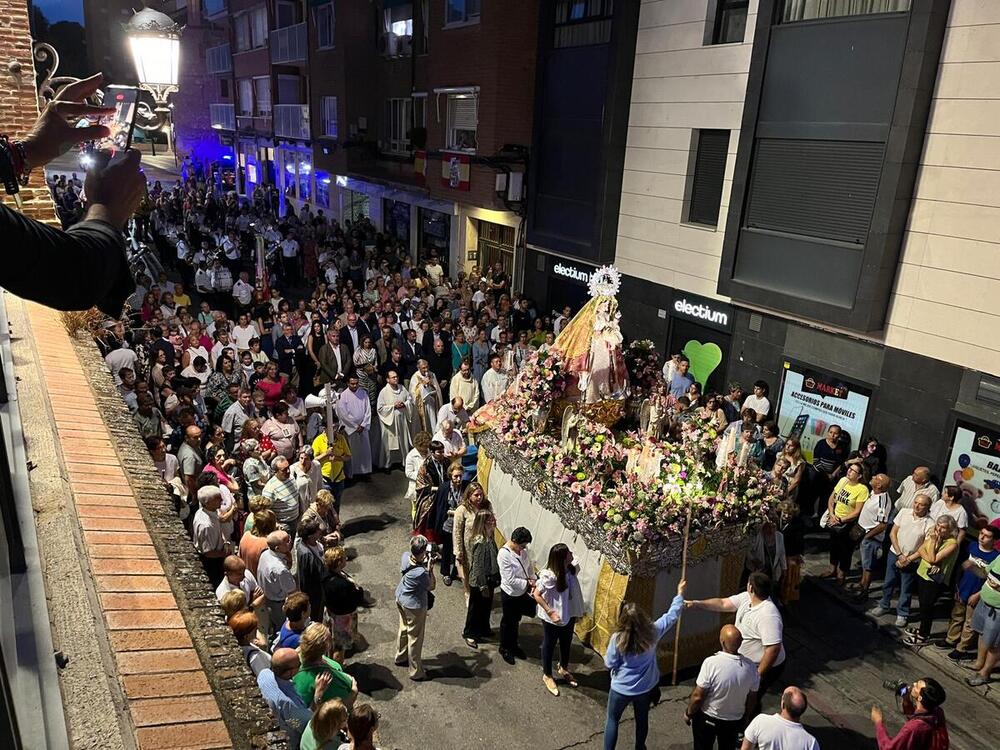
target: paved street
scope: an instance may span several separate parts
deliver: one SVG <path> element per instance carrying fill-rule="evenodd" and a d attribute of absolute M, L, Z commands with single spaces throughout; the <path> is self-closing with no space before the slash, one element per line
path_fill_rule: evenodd
<path fill-rule="evenodd" d="M 149 181 L 159 180 L 165 184 L 172 184 L 178 179 L 179 171 L 174 165 L 174 158 L 172 154 L 158 151 L 157 156 L 152 156 L 147 149 L 142 151 L 142 167 Z M 79 164 L 79 154 L 77 150 L 72 150 L 48 164 L 45 171 L 49 174 L 70 174 L 74 172 L 82 177 L 84 171 Z"/>
<path fill-rule="evenodd" d="M 349 660 L 347 668 L 382 712 L 382 748 L 535 748 L 542 750 L 601 747 L 608 676 L 598 655 L 575 644 L 571 664 L 582 686 L 577 690 L 563 689 L 559 698 L 550 697 L 541 684 L 538 654 L 542 629 L 535 622 L 522 625 L 523 646 L 532 658 L 511 668 L 501 660 L 493 643 L 471 651 L 460 638 L 465 608 L 460 586 L 445 587 L 439 582 L 437 603 L 428 620 L 424 656 L 432 681 L 416 684 L 407 679 L 405 669 L 392 666 L 397 619 L 392 597 L 398 577 L 399 557 L 406 548 L 409 526 L 408 509 L 401 497 L 406 486 L 401 471 L 347 489 L 342 512 L 347 528 L 347 546 L 358 551 L 348 570 L 375 595 L 379 606 L 360 615 L 359 629 L 369 642 L 368 648 Z M 824 749 L 875 748 L 868 714 L 873 700 L 884 708 L 893 732 L 900 726 L 892 697 L 880 687 L 883 680 L 931 675 L 942 681 L 949 697 L 945 705 L 954 750 L 978 750 L 987 744 L 977 732 L 976 717 L 996 713 L 994 705 L 882 633 L 865 619 L 836 603 L 808 582 L 803 588 L 803 598 L 786 618 L 786 646 L 789 655 L 785 680 L 805 688 L 812 704 L 805 721 Z M 652 711 L 649 748 L 689 748 L 691 731 L 682 722 L 682 708 L 696 675 L 686 674 L 680 687 L 663 689 L 664 702 Z M 618 747 L 631 748 L 632 721 L 624 723 Z M 765 701 L 766 710 L 777 710 L 774 694 Z M 494 627 L 500 612 L 494 609 Z"/>

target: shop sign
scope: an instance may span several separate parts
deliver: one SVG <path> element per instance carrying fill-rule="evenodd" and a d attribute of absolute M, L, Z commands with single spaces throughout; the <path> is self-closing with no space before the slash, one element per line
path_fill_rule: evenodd
<path fill-rule="evenodd" d="M 812 462 L 814 447 L 824 438 L 831 425 L 838 425 L 850 438 L 849 450 L 856 450 L 861 442 L 872 393 L 871 389 L 851 383 L 836 374 L 810 368 L 786 361 L 784 365 L 784 377 L 778 405 L 778 417 L 777 422 L 781 436 L 798 438 L 803 455 L 807 461 Z"/>
<path fill-rule="evenodd" d="M 670 311 L 673 316 L 685 319 L 726 332 L 731 332 L 734 315 L 732 307 L 725 303 L 707 298 L 680 290 L 674 290 L 672 306 Z"/>
<path fill-rule="evenodd" d="M 945 480 L 947 484 L 953 483 L 961 489 L 964 499 L 971 504 L 975 504 L 979 511 L 991 521 L 1000 517 L 1000 430 L 958 421 L 954 429 Z"/>
<path fill-rule="evenodd" d="M 592 271 L 569 264 L 557 261 L 552 267 L 553 274 L 585 284 L 589 283 Z"/>

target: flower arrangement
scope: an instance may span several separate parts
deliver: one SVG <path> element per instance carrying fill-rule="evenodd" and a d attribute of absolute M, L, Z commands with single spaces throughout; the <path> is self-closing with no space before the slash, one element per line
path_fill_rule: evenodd
<path fill-rule="evenodd" d="M 655 346 L 651 340 L 643 339 L 631 342 L 624 352 L 624 357 L 630 383 L 635 394 L 641 397 L 649 396 L 653 391 L 658 379 L 662 378 L 661 368 L 662 364 L 660 356 L 656 351 Z"/>
<path fill-rule="evenodd" d="M 551 349 L 543 353 L 535 352 L 530 355 L 524 367 L 518 376 L 521 394 L 536 408 L 547 408 L 566 391 L 567 381 L 563 356 L 559 350 Z"/>

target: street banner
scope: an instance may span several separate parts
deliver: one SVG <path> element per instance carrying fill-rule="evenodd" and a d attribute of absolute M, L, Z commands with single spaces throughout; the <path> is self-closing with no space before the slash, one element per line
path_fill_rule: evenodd
<path fill-rule="evenodd" d="M 470 179 L 471 165 L 469 155 L 464 153 L 442 152 L 441 157 L 441 180 L 442 186 L 466 191 L 470 190 Z"/>
<path fill-rule="evenodd" d="M 848 382 L 839 375 L 805 367 L 786 361 L 784 365 L 785 375 L 778 405 L 778 417 L 777 422 L 781 436 L 799 438 L 804 459 L 811 462 L 815 445 L 825 438 L 830 425 L 839 425 L 850 438 L 850 450 L 856 450 L 860 444 L 871 397 L 871 390 Z"/>

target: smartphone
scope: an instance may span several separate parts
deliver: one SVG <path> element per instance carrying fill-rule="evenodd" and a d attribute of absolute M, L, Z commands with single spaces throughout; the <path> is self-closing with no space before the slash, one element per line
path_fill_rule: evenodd
<path fill-rule="evenodd" d="M 103 102 L 104 106 L 114 106 L 114 113 L 102 117 L 98 124 L 107 126 L 110 131 L 110 135 L 94 143 L 95 150 L 107 152 L 111 156 L 128 149 L 131 145 L 137 110 L 139 94 L 138 88 L 112 85 L 105 88 L 105 93 Z"/>

